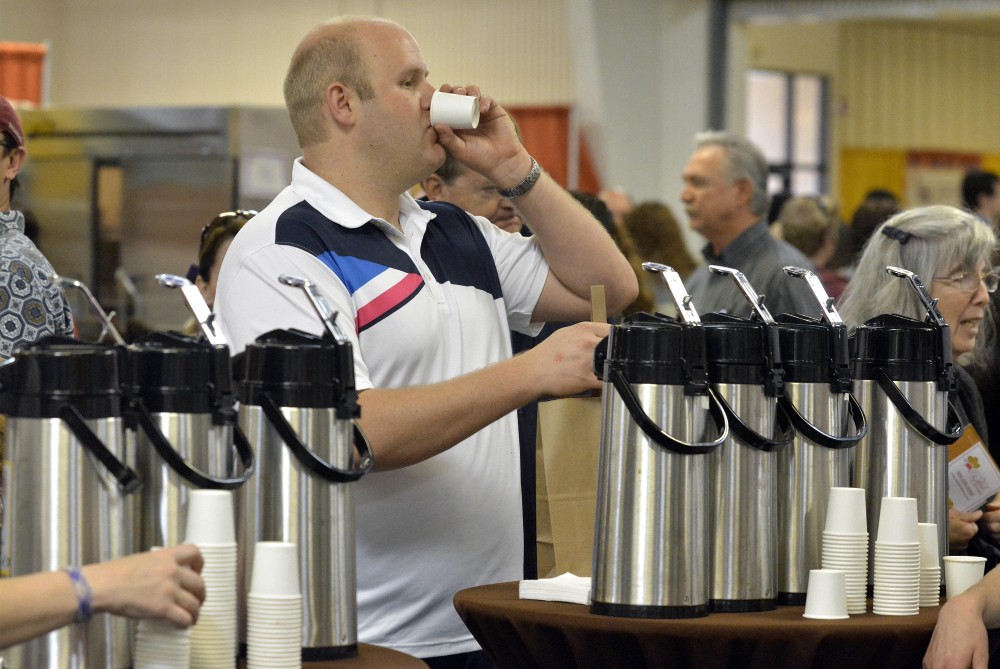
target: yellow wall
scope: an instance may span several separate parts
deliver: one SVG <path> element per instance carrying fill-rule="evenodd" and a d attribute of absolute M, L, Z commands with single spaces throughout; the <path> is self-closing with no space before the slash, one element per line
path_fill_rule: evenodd
<path fill-rule="evenodd" d="M 849 220 L 852 213 L 862 201 L 865 193 L 874 188 L 886 188 L 899 196 L 904 207 L 911 205 L 906 200 L 906 180 L 907 154 L 906 150 L 880 149 L 864 149 L 845 147 L 840 149 L 839 199 L 844 217 Z M 1000 174 L 1000 154 L 984 154 L 981 158 L 980 167 Z M 960 196 L 960 182 L 956 182 L 955 187 L 956 198 Z"/>
<path fill-rule="evenodd" d="M 840 151 L 839 200 L 844 218 L 849 219 L 862 200 L 866 192 L 874 188 L 886 188 L 901 197 L 905 191 L 906 152 L 899 150 L 880 150 L 845 148 Z"/>

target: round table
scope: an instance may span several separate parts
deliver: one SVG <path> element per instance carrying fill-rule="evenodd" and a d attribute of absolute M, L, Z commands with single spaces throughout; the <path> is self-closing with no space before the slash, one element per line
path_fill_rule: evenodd
<path fill-rule="evenodd" d="M 302 669 L 427 669 L 427 664 L 421 660 L 401 652 L 378 646 L 359 643 L 357 656 L 330 661 L 310 662 L 303 662 Z M 238 662 L 238 669 L 246 669 L 246 660 L 241 657 Z"/>
<path fill-rule="evenodd" d="M 921 608 L 918 615 L 893 617 L 865 613 L 845 620 L 823 621 L 802 618 L 804 607 L 781 606 L 773 612 L 712 614 L 702 618 L 679 620 L 619 618 L 591 614 L 586 605 L 519 599 L 517 582 L 474 587 L 456 593 L 453 604 L 470 631 L 501 668 L 526 669 L 592 668 L 596 669 L 656 667 L 703 669 L 760 669 L 808 667 L 818 669 L 851 669 L 858 667 L 919 669 L 941 607 Z"/>

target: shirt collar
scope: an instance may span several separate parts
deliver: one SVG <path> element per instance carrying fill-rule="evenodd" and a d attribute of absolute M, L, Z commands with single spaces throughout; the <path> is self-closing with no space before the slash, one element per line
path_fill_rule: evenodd
<path fill-rule="evenodd" d="M 768 225 L 765 219 L 761 218 L 753 225 L 742 232 L 716 256 L 711 244 L 706 244 L 702 250 L 702 254 L 709 263 L 728 265 L 728 259 L 740 259 L 743 253 L 756 241 L 769 234 Z"/>
<path fill-rule="evenodd" d="M 360 207 L 339 189 L 317 175 L 304 165 L 301 157 L 294 161 L 292 172 L 292 187 L 294 191 L 329 219 L 346 228 L 358 228 L 376 218 Z M 435 217 L 434 213 L 421 208 L 407 191 L 399 195 L 399 207 L 401 224 L 405 227 L 410 220 L 424 223 Z"/>

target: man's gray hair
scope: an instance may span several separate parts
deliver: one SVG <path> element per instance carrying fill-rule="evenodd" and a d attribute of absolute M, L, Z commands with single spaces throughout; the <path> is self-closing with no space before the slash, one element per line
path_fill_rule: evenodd
<path fill-rule="evenodd" d="M 759 217 L 767 215 L 770 199 L 767 189 L 768 165 L 760 149 L 744 137 L 723 131 L 704 131 L 695 136 L 696 149 L 708 146 L 718 146 L 723 150 L 725 158 L 723 167 L 726 179 L 733 184 L 745 178 L 751 185 L 753 190 L 750 203 L 751 213 Z"/>

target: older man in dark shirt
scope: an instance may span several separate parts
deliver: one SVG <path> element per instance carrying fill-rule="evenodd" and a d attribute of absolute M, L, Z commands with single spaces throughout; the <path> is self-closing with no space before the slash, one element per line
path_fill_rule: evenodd
<path fill-rule="evenodd" d="M 692 228 L 709 240 L 702 252 L 708 263 L 734 268 L 742 272 L 758 294 L 765 296 L 765 304 L 772 313 L 796 313 L 819 317 L 819 306 L 803 281 L 786 276 L 781 267 L 788 265 L 814 270 L 812 263 L 794 247 L 770 235 L 765 215 L 768 209 L 767 180 L 767 164 L 758 148 L 742 137 L 720 132 L 707 132 L 696 135 L 696 148 L 683 172 L 684 187 L 681 197 Z M 686 285 L 699 312 L 723 312 L 739 316 L 749 315 L 750 306 L 730 276 L 713 275 L 705 265 L 693 272 Z"/>

